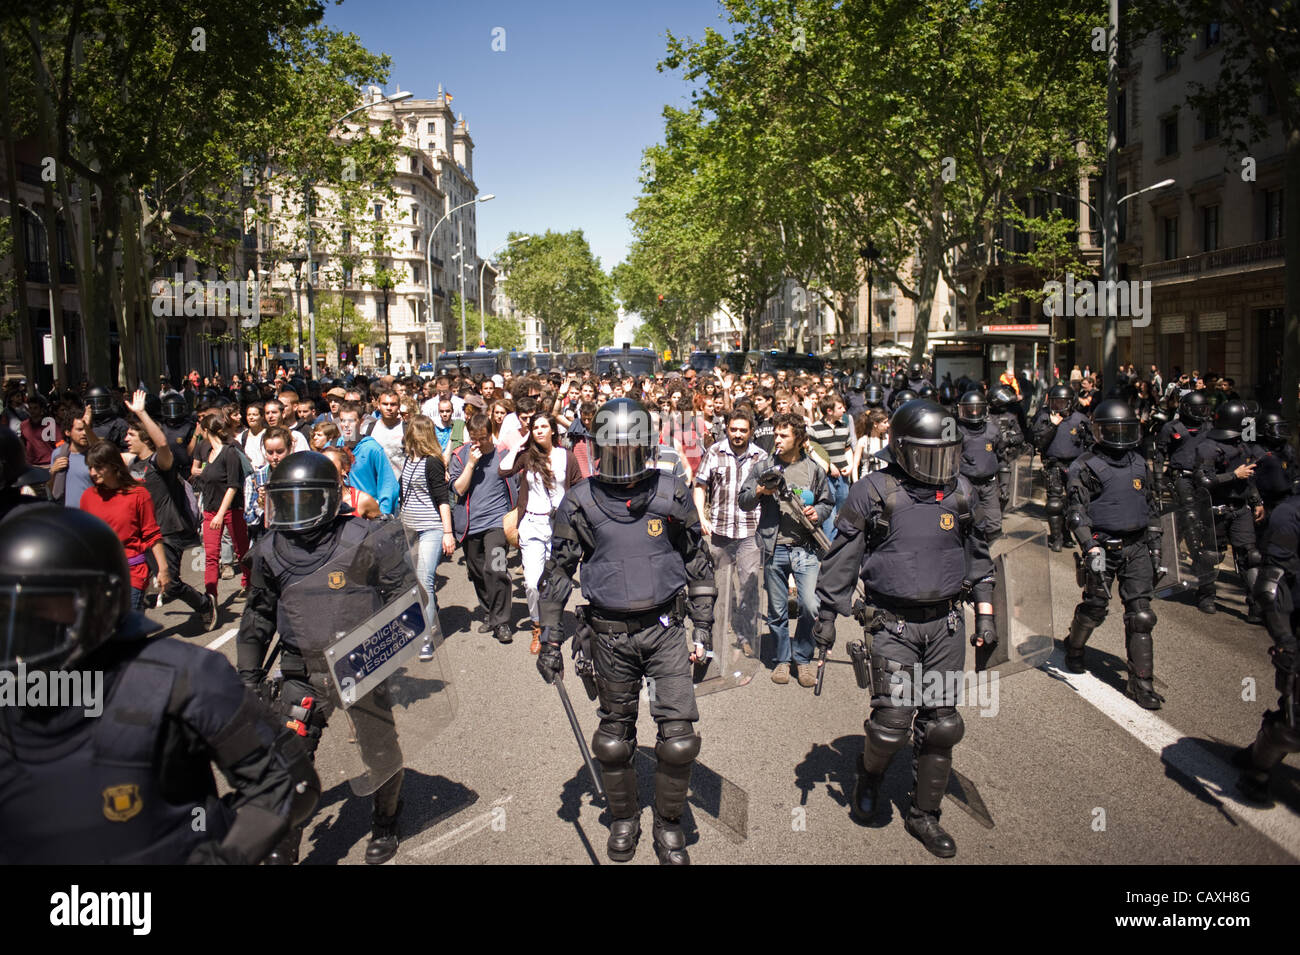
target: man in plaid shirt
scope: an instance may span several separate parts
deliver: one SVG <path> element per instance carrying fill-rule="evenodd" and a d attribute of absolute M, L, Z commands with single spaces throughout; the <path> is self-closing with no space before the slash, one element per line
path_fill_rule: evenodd
<path fill-rule="evenodd" d="M 759 507 L 743 511 L 739 506 L 739 489 L 757 463 L 766 457 L 762 449 L 750 442 L 755 421 L 748 408 L 738 408 L 729 414 L 726 426 L 727 441 L 713 443 L 706 452 L 696 476 L 693 494 L 703 533 L 708 536 L 718 592 L 715 608 L 714 643 L 719 648 L 730 645 L 729 631 L 734 631 L 745 654 L 757 658 L 759 651 L 757 625 L 759 608 L 760 550 L 757 534 L 760 516 Z"/>

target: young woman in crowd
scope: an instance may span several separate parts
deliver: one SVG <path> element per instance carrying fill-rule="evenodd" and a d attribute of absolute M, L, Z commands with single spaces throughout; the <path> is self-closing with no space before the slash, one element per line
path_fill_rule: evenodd
<path fill-rule="evenodd" d="M 198 438 L 191 470 L 196 490 L 199 494 L 203 513 L 202 529 L 205 557 L 205 591 L 216 600 L 223 528 L 228 529 L 233 547 L 233 561 L 241 566 L 248 547 L 247 529 L 244 518 L 243 473 L 239 452 L 233 444 L 233 436 L 226 418 L 220 411 L 210 411 L 201 416 L 196 433 Z M 242 586 L 248 587 L 247 569 L 243 573 Z"/>
<path fill-rule="evenodd" d="M 380 518 L 382 511 L 376 499 L 366 492 L 346 483 L 355 459 L 351 451 L 341 446 L 327 448 L 322 452 L 334 462 L 342 483 L 342 502 L 349 506 L 355 515 L 367 519 Z"/>
<path fill-rule="evenodd" d="M 103 440 L 86 452 L 86 464 L 92 484 L 81 496 L 80 509 L 101 518 L 116 532 L 125 549 L 131 581 L 131 605 L 133 609 L 141 609 L 150 573 L 147 555 L 151 550 L 158 567 L 158 582 L 164 590 L 171 585 L 172 579 L 168 566 L 161 532 L 157 523 L 152 499 L 147 489 L 133 478 L 115 444 Z"/>
<path fill-rule="evenodd" d="M 417 547 L 417 575 L 426 590 L 430 620 L 436 620 L 438 611 L 435 594 L 435 571 L 442 557 L 451 557 L 456 546 L 452 529 L 448 483 L 439 441 L 432 420 L 423 415 L 416 414 L 408 421 L 403 440 L 405 461 L 400 478 L 401 519 L 409 535 L 415 535 Z M 420 653 L 420 660 L 432 660 L 434 648 L 431 643 L 426 643 Z"/>

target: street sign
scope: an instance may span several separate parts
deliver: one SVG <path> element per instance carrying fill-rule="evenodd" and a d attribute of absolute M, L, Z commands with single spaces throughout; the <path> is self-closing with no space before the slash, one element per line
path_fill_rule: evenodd
<path fill-rule="evenodd" d="M 443 344 L 444 340 L 443 333 L 443 324 L 440 322 L 433 322 L 428 325 L 428 341 L 435 344 Z"/>

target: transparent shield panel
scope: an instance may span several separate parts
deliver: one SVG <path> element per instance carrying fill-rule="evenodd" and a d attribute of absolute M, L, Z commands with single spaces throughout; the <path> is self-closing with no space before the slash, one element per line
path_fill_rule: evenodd
<path fill-rule="evenodd" d="M 1154 587 L 1155 596 L 1159 598 L 1172 598 L 1187 590 L 1212 582 L 1217 575 L 1218 555 L 1211 499 L 1207 490 L 1199 487 L 1190 500 L 1175 506 L 1161 518 L 1162 537 L 1161 556 Z"/>
<path fill-rule="evenodd" d="M 1011 460 L 1012 477 L 1010 499 L 1008 506 L 1008 511 L 1024 511 L 1031 503 L 1044 503 L 1046 498 L 1046 489 L 1041 476 L 1042 472 L 1041 467 L 1034 468 L 1035 457 L 1027 452 Z"/>
<path fill-rule="evenodd" d="M 1051 553 L 1041 535 L 1018 544 L 995 558 L 994 613 L 999 642 L 990 652 L 981 647 L 976 649 L 976 670 L 996 670 L 1003 676 L 1042 665 L 1053 652 L 1054 627 L 1050 569 Z"/>

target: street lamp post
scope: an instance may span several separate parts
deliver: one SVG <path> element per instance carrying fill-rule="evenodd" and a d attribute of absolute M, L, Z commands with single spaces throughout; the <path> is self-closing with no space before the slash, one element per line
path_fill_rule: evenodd
<path fill-rule="evenodd" d="M 485 344 L 485 296 L 483 292 L 483 278 L 485 269 L 491 257 L 512 244 L 530 239 L 530 234 L 517 237 L 499 245 L 490 253 L 489 258 L 484 260 L 480 267 L 480 279 L 478 287 L 478 292 L 480 299 L 480 344 Z"/>
<path fill-rule="evenodd" d="M 430 231 L 426 243 L 427 312 L 430 317 L 433 312 L 433 287 L 431 269 L 431 265 L 433 241 L 438 228 L 454 213 L 460 209 L 477 202 L 486 202 L 495 198 L 495 194 L 489 193 L 456 206 L 452 208 L 440 218 Z M 464 332 L 462 323 L 462 332 L 461 345 L 464 346 Z"/>
<path fill-rule="evenodd" d="M 54 357 L 55 379 L 67 385 L 63 354 L 62 318 L 61 313 L 56 319 L 53 292 L 53 270 L 58 267 L 58 263 L 50 260 L 49 265 L 50 273 L 47 277 L 47 291 L 51 325 L 52 350 Z M 33 210 L 20 201 L 18 207 L 20 211 L 28 213 L 35 222 L 41 226 L 48 250 L 49 246 L 48 231 L 41 217 Z M 0 198 L 0 202 L 9 204 L 9 200 Z M 36 367 L 34 354 L 32 368 Z"/>
<path fill-rule="evenodd" d="M 859 250 L 859 254 L 867 263 L 868 294 L 867 311 L 867 372 L 869 380 L 874 380 L 872 330 L 874 304 L 873 297 L 873 270 L 874 264 L 880 257 L 880 252 L 869 239 L 867 246 Z"/>
<path fill-rule="evenodd" d="M 307 254 L 295 250 L 286 257 L 293 264 L 295 269 L 296 299 L 297 325 L 298 326 L 297 345 L 299 372 L 301 373 L 303 365 L 302 346 L 303 340 L 301 300 L 302 280 L 302 271 L 303 265 L 307 260 Z"/>

